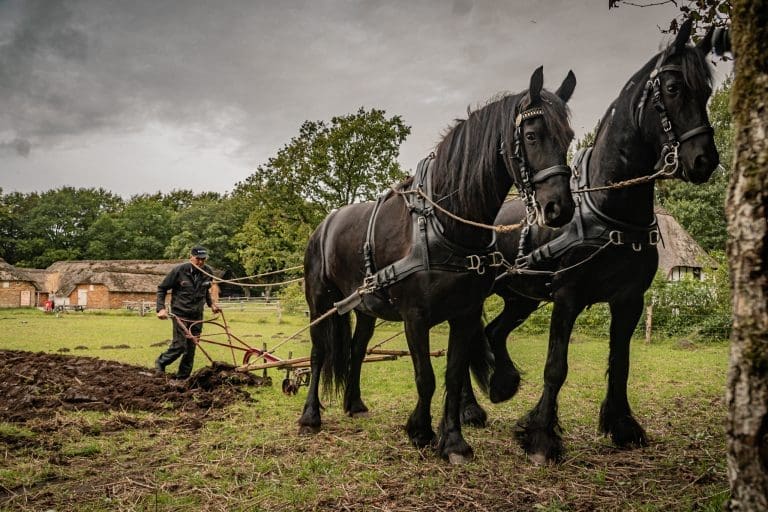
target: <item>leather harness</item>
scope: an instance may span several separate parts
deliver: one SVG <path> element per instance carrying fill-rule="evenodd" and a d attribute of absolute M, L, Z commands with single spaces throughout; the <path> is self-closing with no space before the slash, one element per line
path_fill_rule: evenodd
<path fill-rule="evenodd" d="M 495 250 L 496 244 L 496 232 L 492 231 L 492 240 L 487 246 L 479 249 L 464 247 L 448 239 L 444 234 L 444 228 L 435 214 L 434 209 L 420 193 L 411 193 L 404 196 L 412 221 L 412 238 L 410 252 L 404 257 L 380 269 L 376 268 L 374 260 L 375 247 L 374 240 L 374 229 L 380 208 L 384 201 L 396 192 L 390 191 L 378 197 L 368 222 L 365 242 L 363 248 L 365 275 L 362 287 L 353 294 L 334 304 L 339 314 L 345 314 L 361 303 L 363 293 L 372 293 L 388 287 L 417 272 L 435 270 L 460 273 L 474 271 L 482 275 L 489 266 L 500 266 L 502 262 L 501 254 Z M 431 168 L 435 157 L 431 155 L 419 162 L 408 192 L 422 192 L 427 198 L 432 199 L 432 187 Z"/>
<path fill-rule="evenodd" d="M 549 242 L 537 248 L 528 254 L 517 258 L 514 267 L 529 268 L 550 259 L 558 258 L 572 248 L 581 245 L 601 246 L 608 242 L 613 245 L 632 244 L 633 250 L 640 251 L 643 247 L 657 245 L 661 238 L 656 215 L 648 225 L 635 225 L 612 218 L 598 209 L 589 193 L 582 194 L 574 193 L 576 209 L 572 220 L 563 228 L 561 234 Z M 590 187 L 588 168 L 592 151 L 592 147 L 579 150 L 574 159 L 571 189 L 577 191 Z"/>

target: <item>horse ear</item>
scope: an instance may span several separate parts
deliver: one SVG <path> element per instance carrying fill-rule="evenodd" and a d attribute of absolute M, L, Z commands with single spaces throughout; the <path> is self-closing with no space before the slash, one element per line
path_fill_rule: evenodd
<path fill-rule="evenodd" d="M 690 37 L 692 29 L 692 19 L 688 18 L 680 27 L 678 32 L 673 44 L 676 51 L 680 51 L 684 49 Z"/>
<path fill-rule="evenodd" d="M 714 26 L 710 26 L 705 35 L 697 44 L 696 47 L 705 55 L 709 54 L 712 49 L 713 43 Z"/>
<path fill-rule="evenodd" d="M 560 86 L 557 90 L 555 94 L 567 103 L 572 95 L 576 85 L 576 79 L 575 75 L 572 70 L 569 70 L 568 74 Z"/>
<path fill-rule="evenodd" d="M 539 66 L 534 72 L 531 77 L 529 88 L 530 105 L 534 105 L 540 103 L 540 94 L 543 87 L 543 66 Z"/>

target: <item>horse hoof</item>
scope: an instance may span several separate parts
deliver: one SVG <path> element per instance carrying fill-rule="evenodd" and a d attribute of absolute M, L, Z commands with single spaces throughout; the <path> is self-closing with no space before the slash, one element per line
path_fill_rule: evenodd
<path fill-rule="evenodd" d="M 492 403 L 499 403 L 511 399 L 518 391 L 520 383 L 520 377 L 518 373 L 510 372 L 505 373 L 497 372 L 491 377 L 489 395 L 489 397 Z"/>
<path fill-rule="evenodd" d="M 461 413 L 461 424 L 464 426 L 468 426 L 482 428 L 486 427 L 487 423 L 487 414 L 480 406 L 471 406 L 463 409 Z"/>
<path fill-rule="evenodd" d="M 455 465 L 460 465 L 468 463 L 474 459 L 472 453 L 467 456 L 457 453 L 450 453 L 448 456 L 448 460 L 450 464 Z"/>
<path fill-rule="evenodd" d="M 547 464 L 549 461 L 544 453 L 539 452 L 531 454 L 527 454 L 529 459 L 533 464 L 538 466 Z"/>
<path fill-rule="evenodd" d="M 352 418 L 368 418 L 370 415 L 368 410 L 364 411 L 350 412 L 349 415 Z"/>
<path fill-rule="evenodd" d="M 316 434 L 320 431 L 320 427 L 318 426 L 301 425 L 298 430 L 299 435 L 312 435 Z"/>

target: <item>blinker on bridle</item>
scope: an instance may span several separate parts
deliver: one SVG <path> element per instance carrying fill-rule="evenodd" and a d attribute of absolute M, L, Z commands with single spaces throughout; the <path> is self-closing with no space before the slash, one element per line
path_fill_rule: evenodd
<path fill-rule="evenodd" d="M 554 176 L 561 175 L 570 177 L 571 171 L 567 165 L 557 165 L 535 172 L 531 172 L 525 151 L 522 134 L 522 127 L 525 121 L 537 117 L 543 117 L 545 113 L 542 107 L 534 107 L 526 110 L 519 111 L 515 118 L 515 126 L 513 134 L 514 149 L 511 155 L 504 147 L 508 144 L 507 137 L 502 137 L 500 153 L 507 156 L 505 160 L 508 174 L 512 179 L 526 207 L 526 227 L 535 223 L 541 213 L 535 199 L 535 185 L 543 182 Z M 517 166 L 512 162 L 517 162 Z"/>
<path fill-rule="evenodd" d="M 667 177 L 677 177 L 680 170 L 680 177 L 685 177 L 685 169 L 680 167 L 678 151 L 680 144 L 700 134 L 713 133 L 713 128 L 709 125 L 701 125 L 686 132 L 678 137 L 670 120 L 664 102 L 660 84 L 660 74 L 664 72 L 676 72 L 682 74 L 683 70 L 681 65 L 673 64 L 664 64 L 665 59 L 675 53 L 668 55 L 663 51 L 650 74 L 649 79 L 646 83 L 641 97 L 637 107 L 637 127 L 641 128 L 645 104 L 650 94 L 652 104 L 659 116 L 662 128 L 668 139 L 663 145 L 660 158 L 655 168 L 662 171 L 661 175 Z"/>

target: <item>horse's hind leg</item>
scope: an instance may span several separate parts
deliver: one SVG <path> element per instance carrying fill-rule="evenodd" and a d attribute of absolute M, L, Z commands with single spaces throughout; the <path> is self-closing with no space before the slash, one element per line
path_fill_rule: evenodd
<path fill-rule="evenodd" d="M 510 297 L 504 297 L 504 307 L 502 311 L 484 330 L 495 359 L 495 369 L 490 381 L 489 397 L 493 403 L 498 403 L 512 398 L 518 390 L 520 382 L 520 374 L 509 356 L 506 344 L 507 336 L 534 312 L 540 302 L 515 295 Z"/>
<path fill-rule="evenodd" d="M 603 433 L 610 435 L 613 442 L 619 447 L 643 446 L 647 445 L 646 433 L 633 416 L 627 397 L 627 385 L 629 370 L 629 352 L 631 336 L 642 314 L 643 308 L 643 297 L 640 293 L 630 298 L 610 302 L 611 319 L 610 334 L 610 345 L 608 375 L 608 387 L 606 397 L 601 406 L 600 417 L 600 428 Z"/>
<path fill-rule="evenodd" d="M 322 374 L 333 375 L 340 378 L 344 383 L 345 374 L 338 374 L 338 369 L 333 366 L 346 366 L 329 358 L 336 347 L 343 347 L 349 336 L 349 318 L 335 314 L 310 327 L 310 334 L 312 345 L 310 360 L 311 369 L 309 386 L 303 412 L 298 422 L 300 434 L 309 434 L 319 431 L 321 424 L 321 405 L 319 397 L 319 388 Z M 312 319 L 318 318 L 333 307 L 333 302 L 341 298 L 341 292 L 335 291 L 318 279 L 317 281 L 308 281 L 307 298 Z M 336 348 L 336 353 L 344 349 Z"/>
<path fill-rule="evenodd" d="M 361 398 L 360 382 L 362 365 L 366 355 L 368 344 L 374 332 L 375 318 L 365 314 L 356 311 L 356 323 L 352 341 L 352 351 L 350 365 L 350 372 L 344 398 L 344 411 L 350 416 L 355 417 L 364 415 L 369 411 Z"/>
<path fill-rule="evenodd" d="M 307 396 L 301 417 L 298 421 L 300 434 L 312 434 L 318 432 L 321 426 L 321 405 L 319 397 L 319 387 L 322 367 L 325 357 L 325 347 L 320 343 L 315 343 L 315 338 L 316 334 L 312 332 L 316 327 L 311 327 L 310 331 L 313 342 L 310 359 L 311 365 L 310 381 L 307 393 Z"/>
<path fill-rule="evenodd" d="M 551 319 L 548 352 L 544 372 L 544 386 L 542 394 L 536 406 L 522 419 L 518 422 L 517 438 L 523 448 L 533 461 L 539 463 L 560 459 L 564 453 L 557 412 L 557 397 L 567 375 L 568 365 L 567 361 L 569 340 L 575 320 L 584 307 L 565 301 L 555 302 Z"/>
<path fill-rule="evenodd" d="M 487 423 L 487 413 L 479 404 L 473 390 L 469 371 L 467 371 L 461 391 L 461 402 L 460 409 L 461 425 L 477 427 L 485 427 Z"/>

